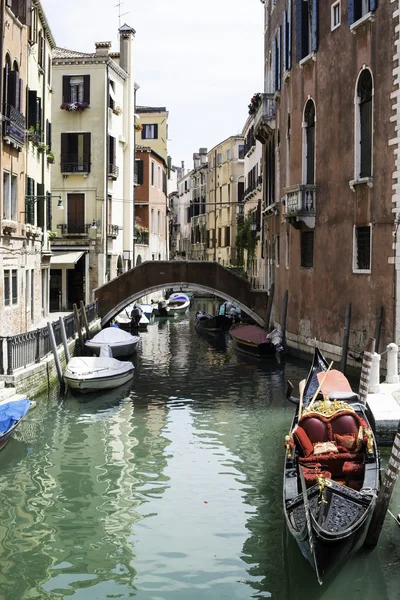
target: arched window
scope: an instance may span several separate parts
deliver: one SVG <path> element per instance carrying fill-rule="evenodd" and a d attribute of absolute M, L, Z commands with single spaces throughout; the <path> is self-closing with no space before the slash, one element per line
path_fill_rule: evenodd
<path fill-rule="evenodd" d="M 307 184 L 315 184 L 315 128 L 316 114 L 314 101 L 310 98 L 306 104 L 304 112 L 304 121 L 303 125 L 304 129 L 304 153 L 303 157 L 304 171 L 304 182 Z"/>
<path fill-rule="evenodd" d="M 123 262 L 121 257 L 119 254 L 117 261 L 117 276 L 119 276 L 123 274 Z"/>
<path fill-rule="evenodd" d="M 141 255 L 138 255 L 136 261 L 136 266 L 140 265 L 142 262 L 142 260 Z"/>
<path fill-rule="evenodd" d="M 372 177 L 372 136 L 373 132 L 372 123 L 372 110 L 373 86 L 371 72 L 367 69 L 363 69 L 359 77 L 357 86 L 356 107 L 356 135 L 358 139 L 356 139 L 356 178 Z"/>

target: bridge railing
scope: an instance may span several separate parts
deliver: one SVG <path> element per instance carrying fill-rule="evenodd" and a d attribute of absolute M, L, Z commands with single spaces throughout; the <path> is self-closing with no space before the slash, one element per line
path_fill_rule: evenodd
<path fill-rule="evenodd" d="M 22 333 L 14 336 L 0 337 L 0 375 L 12 375 L 17 370 L 28 366 L 37 363 L 50 354 L 51 350 L 48 328 L 48 326 L 31 331 Z M 74 314 L 72 313 L 63 318 L 67 339 L 71 339 L 77 334 L 77 329 Z M 85 306 L 85 310 L 88 322 L 89 323 L 93 322 L 97 317 L 97 301 Z M 62 345 L 61 326 L 58 320 L 53 323 L 53 329 L 57 347 Z M 84 326 L 82 318 L 81 309 L 78 309 L 79 321 L 81 328 Z"/>

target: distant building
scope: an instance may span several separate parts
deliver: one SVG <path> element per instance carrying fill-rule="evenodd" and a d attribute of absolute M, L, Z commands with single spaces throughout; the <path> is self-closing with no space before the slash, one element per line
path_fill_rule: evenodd
<path fill-rule="evenodd" d="M 165 107 L 154 107 L 137 105 L 135 109 L 138 116 L 141 128 L 136 130 L 136 145 L 141 146 L 147 146 L 153 149 L 164 161 L 166 165 L 168 161 L 168 112 Z"/>
<path fill-rule="evenodd" d="M 190 211 L 191 223 L 191 236 L 190 259 L 195 260 L 207 260 L 207 217 L 206 213 L 207 197 L 207 175 L 208 171 L 207 152 L 207 148 L 200 148 L 198 153 L 193 154 L 194 167 L 191 173 L 192 183 L 192 195 Z"/>
<path fill-rule="evenodd" d="M 124 24 L 119 30 L 120 49 L 118 53 L 110 53 L 111 42 L 98 42 L 94 53 L 86 53 L 58 48 L 53 53 L 53 126 L 52 147 L 57 160 L 52 172 L 52 195 L 60 194 L 65 208 L 53 215 L 53 227 L 56 237 L 52 239 L 51 280 L 51 310 L 71 310 L 73 303 L 90 302 L 94 289 L 132 267 L 134 226 L 133 220 L 134 102 L 135 87 L 133 75 L 134 29 Z"/>
<path fill-rule="evenodd" d="M 175 257 L 186 258 L 190 258 L 191 240 L 191 208 L 193 187 L 192 170 L 185 169 L 183 161 L 178 173 L 178 192 L 176 200 L 174 201 L 173 224 L 173 237 L 175 249 Z"/>

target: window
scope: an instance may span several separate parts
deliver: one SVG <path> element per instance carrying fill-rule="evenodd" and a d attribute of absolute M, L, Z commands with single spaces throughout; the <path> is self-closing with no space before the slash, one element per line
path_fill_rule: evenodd
<path fill-rule="evenodd" d="M 67 193 L 67 230 L 69 234 L 83 234 L 85 231 L 85 195 L 82 193 Z"/>
<path fill-rule="evenodd" d="M 152 207 L 151 212 L 151 233 L 154 234 L 154 210 Z"/>
<path fill-rule="evenodd" d="M 356 138 L 356 178 L 372 177 L 372 137 L 373 133 L 372 112 L 373 107 L 372 102 L 373 92 L 371 72 L 367 69 L 363 69 L 358 80 L 356 102 L 356 122 L 355 126 Z"/>
<path fill-rule="evenodd" d="M 313 268 L 313 261 L 314 239 L 314 232 L 301 232 L 301 268 Z"/>
<path fill-rule="evenodd" d="M 341 21 L 341 9 L 340 0 L 338 1 L 333 3 L 331 7 L 331 30 L 335 29 L 340 25 Z"/>
<path fill-rule="evenodd" d="M 354 0 L 351 2 L 349 2 L 348 11 L 348 15 L 349 25 L 351 25 L 362 18 L 370 12 L 376 11 L 377 5 L 377 0 Z"/>
<path fill-rule="evenodd" d="M 292 54 L 292 0 L 289 0 L 288 5 L 288 10 L 284 12 L 283 28 L 282 41 L 283 46 L 282 50 L 283 62 L 283 71 L 285 72 L 291 70 Z"/>
<path fill-rule="evenodd" d="M 76 173 L 80 172 L 89 174 L 91 165 L 91 133 L 61 133 L 61 171 L 65 173 Z"/>
<path fill-rule="evenodd" d="M 318 0 L 296 0 L 296 56 L 298 63 L 313 52 L 317 51 L 318 47 Z"/>
<path fill-rule="evenodd" d="M 160 236 L 161 230 L 161 215 L 160 211 L 158 211 L 157 218 L 157 232 Z"/>
<path fill-rule="evenodd" d="M 155 184 L 155 164 L 152 160 L 151 162 L 151 186 L 154 186 Z"/>
<path fill-rule="evenodd" d="M 17 176 L 5 171 L 3 173 L 3 218 L 16 221 L 17 219 Z"/>
<path fill-rule="evenodd" d="M 232 202 L 231 201 L 231 184 L 228 184 L 227 190 L 228 196 L 228 203 Z"/>
<path fill-rule="evenodd" d="M 280 264 L 280 236 L 278 233 L 275 237 L 275 260 L 276 266 L 279 266 Z"/>
<path fill-rule="evenodd" d="M 229 226 L 225 228 L 225 246 L 229 247 L 231 245 L 230 238 L 230 231 L 231 231 Z"/>
<path fill-rule="evenodd" d="M 218 153 L 217 156 L 217 165 L 221 165 L 222 163 L 222 153 Z"/>
<path fill-rule="evenodd" d="M 90 75 L 75 76 L 63 75 L 63 104 L 80 103 L 90 105 Z"/>
<path fill-rule="evenodd" d="M 285 264 L 286 268 L 289 268 L 290 260 L 290 236 L 289 231 L 286 231 L 286 238 L 285 257 Z"/>
<path fill-rule="evenodd" d="M 303 163 L 305 175 L 305 184 L 315 184 L 315 105 L 312 99 L 307 101 L 304 113 L 304 130 L 305 152 L 303 159 Z"/>
<path fill-rule="evenodd" d="M 39 33 L 38 42 L 38 66 L 42 69 L 44 69 L 45 65 L 45 39 L 42 34 L 42 32 Z"/>
<path fill-rule="evenodd" d="M 279 26 L 277 34 L 274 38 L 273 43 L 273 63 L 274 91 L 281 90 L 281 26 Z"/>
<path fill-rule="evenodd" d="M 239 160 L 240 160 L 244 159 L 245 153 L 245 148 L 244 144 L 239 144 L 238 147 L 238 156 Z"/>
<path fill-rule="evenodd" d="M 18 271 L 15 269 L 11 270 L 4 270 L 4 305 L 9 306 L 18 304 Z"/>
<path fill-rule="evenodd" d="M 143 126 L 142 133 L 141 135 L 142 139 L 158 139 L 158 125 L 156 124 L 144 124 Z"/>
<path fill-rule="evenodd" d="M 158 189 L 161 189 L 161 169 L 159 165 L 158 168 Z"/>
<path fill-rule="evenodd" d="M 51 85 L 52 65 L 52 60 L 50 56 L 49 55 L 47 62 L 47 82 L 50 87 Z"/>
<path fill-rule="evenodd" d="M 143 183 L 143 167 L 144 165 L 143 160 L 139 159 L 135 161 L 135 168 L 136 176 L 137 182 L 136 180 L 137 185 L 142 185 Z"/>
<path fill-rule="evenodd" d="M 231 159 L 231 151 L 229 148 L 227 151 L 227 161 L 230 161 Z"/>
<path fill-rule="evenodd" d="M 222 187 L 220 187 L 219 190 L 219 201 L 221 205 L 222 203 Z"/>
<path fill-rule="evenodd" d="M 360 227 L 355 227 L 354 236 L 354 271 L 366 271 L 370 272 L 371 266 L 371 226 L 362 226 Z"/>

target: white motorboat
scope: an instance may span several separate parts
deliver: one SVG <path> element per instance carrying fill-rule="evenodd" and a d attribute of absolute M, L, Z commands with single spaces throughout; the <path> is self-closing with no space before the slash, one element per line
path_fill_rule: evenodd
<path fill-rule="evenodd" d="M 174 293 L 168 298 L 166 310 L 169 315 L 173 316 L 181 314 L 185 314 L 189 309 L 190 305 L 190 301 L 189 297 L 185 294 L 181 293 Z"/>
<path fill-rule="evenodd" d="M 97 334 L 90 340 L 86 341 L 85 346 L 95 354 L 99 355 L 101 348 L 108 345 L 111 349 L 113 357 L 129 356 L 134 353 L 140 340 L 140 336 L 134 336 L 118 327 L 111 326 L 104 329 Z"/>
<path fill-rule="evenodd" d="M 124 384 L 130 380 L 133 376 L 134 370 L 134 365 L 128 361 L 120 361 L 114 358 L 100 355 L 100 357 L 73 357 L 68 363 L 64 375 L 64 379 L 70 388 L 77 390 L 83 393 L 93 391 L 114 388 Z"/>
<path fill-rule="evenodd" d="M 131 329 L 131 313 L 133 308 L 132 306 L 126 308 L 120 313 L 116 316 L 115 321 L 122 329 L 130 331 Z M 141 331 L 146 331 L 150 321 L 143 312 L 138 325 L 138 329 Z M 138 305 L 140 308 L 142 306 Z"/>

